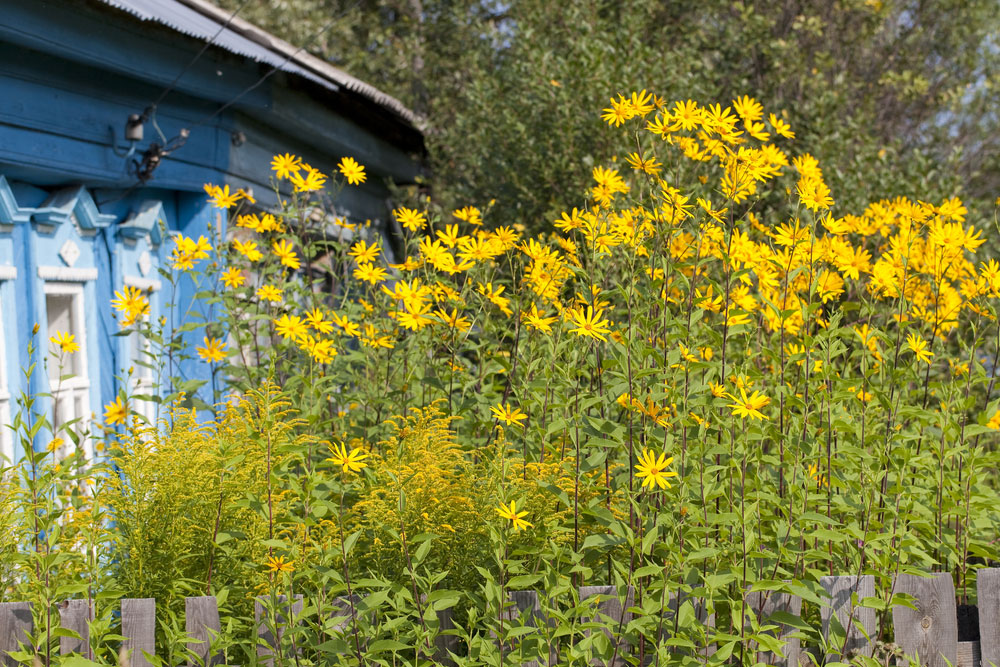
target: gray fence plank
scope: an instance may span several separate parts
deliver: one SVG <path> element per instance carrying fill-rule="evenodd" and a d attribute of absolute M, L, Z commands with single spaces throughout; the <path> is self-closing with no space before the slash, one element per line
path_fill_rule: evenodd
<path fill-rule="evenodd" d="M 957 644 L 957 661 L 954 667 L 980 667 L 981 661 L 980 641 L 959 641 Z"/>
<path fill-rule="evenodd" d="M 223 656 L 219 653 L 210 653 L 210 646 L 212 639 L 220 633 L 221 627 L 216 598 L 212 596 L 187 597 L 185 603 L 186 631 L 189 637 L 194 640 L 187 643 L 187 649 L 198 657 L 198 662 L 188 660 L 189 667 L 202 664 L 209 665 L 224 664 Z"/>
<path fill-rule="evenodd" d="M 149 660 L 144 656 L 143 651 L 151 656 L 155 655 L 155 633 L 156 629 L 155 612 L 156 602 L 154 598 L 142 599 L 121 599 L 121 623 L 123 640 L 123 649 L 128 652 L 129 667 L 151 667 Z"/>
<path fill-rule="evenodd" d="M 4 667 L 13 667 L 19 663 L 8 654 L 20 650 L 21 645 L 30 646 L 33 623 L 30 602 L 13 602 L 11 603 L 0 603 L 0 664 Z"/>
<path fill-rule="evenodd" d="M 265 617 L 265 605 L 270 604 L 271 598 L 262 596 L 256 598 L 254 604 L 254 616 L 258 631 L 257 654 L 261 664 L 271 667 L 274 663 L 275 650 L 279 648 L 284 637 L 290 620 L 301 614 L 303 607 L 303 595 L 295 595 L 295 600 L 290 609 L 285 595 L 277 596 L 277 613 L 270 612 Z M 277 639 L 275 635 L 275 627 L 277 632 Z"/>
<path fill-rule="evenodd" d="M 895 606 L 892 611 L 895 641 L 910 659 L 919 658 L 922 667 L 944 667 L 955 664 L 957 657 L 958 623 L 954 588 L 950 572 L 924 577 L 906 574 L 897 576 L 894 592 L 910 594 L 915 598 L 916 610 L 901 606 Z"/>
<path fill-rule="evenodd" d="M 859 576 L 822 576 L 820 582 L 830 599 L 829 605 L 821 608 L 822 635 L 828 639 L 834 620 L 847 632 L 842 652 L 838 647 L 836 654 L 827 656 L 827 661 L 839 660 L 841 655 L 848 656 L 852 654 L 860 654 L 871 657 L 874 647 L 865 637 L 865 632 L 870 635 L 876 631 L 876 615 L 873 609 L 852 606 L 852 593 L 856 593 L 859 600 L 876 595 L 874 579 L 870 574 Z"/>
<path fill-rule="evenodd" d="M 89 627 L 94 618 L 94 607 L 88 600 L 78 599 L 62 601 L 58 606 L 61 627 L 74 632 L 78 634 L 80 638 L 66 637 L 60 637 L 60 655 L 66 655 L 76 653 L 89 659 L 93 658 L 89 642 Z"/>
<path fill-rule="evenodd" d="M 610 620 L 615 633 L 620 629 L 624 632 L 625 627 L 631 619 L 631 613 L 627 610 L 634 605 L 634 589 L 629 587 L 625 600 L 620 599 L 615 586 L 584 586 L 579 588 L 579 598 L 581 602 L 592 599 L 597 598 L 594 620 L 605 622 Z M 623 667 L 627 664 L 623 657 L 631 650 L 628 643 L 624 637 L 615 638 L 607 627 L 604 631 L 614 646 L 617 640 L 617 656 L 613 665 L 598 658 L 594 658 L 591 664 L 596 666 Z"/>
<path fill-rule="evenodd" d="M 776 612 L 782 612 L 797 616 L 801 615 L 802 601 L 800 597 L 789 594 L 772 591 L 760 591 L 748 594 L 746 602 L 751 612 L 755 613 L 760 623 L 766 623 L 768 618 Z M 783 650 L 784 658 L 770 652 L 758 652 L 757 661 L 782 667 L 799 667 L 800 639 L 796 637 L 788 637 L 796 631 L 790 626 L 779 624 L 778 637 L 784 639 L 786 643 Z"/>
<path fill-rule="evenodd" d="M 982 667 L 1000 667 L 1000 568 L 985 568 L 977 570 L 977 589 Z"/>

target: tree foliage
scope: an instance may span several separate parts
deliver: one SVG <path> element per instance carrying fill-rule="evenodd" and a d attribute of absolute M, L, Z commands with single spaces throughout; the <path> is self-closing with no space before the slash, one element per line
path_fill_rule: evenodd
<path fill-rule="evenodd" d="M 854 199 L 842 203 L 857 209 L 875 193 L 895 195 L 922 193 L 935 198 L 962 194 L 972 207 L 995 198 L 1000 187 L 997 90 L 1000 55 L 996 38 L 1000 21 L 993 0 L 918 2 L 911 0 L 825 0 L 665 3 L 655 0 L 548 2 L 541 0 L 513 0 L 504 3 L 473 0 L 268 0 L 241 9 L 243 17 L 313 51 L 402 100 L 425 118 L 434 193 L 443 206 L 480 205 L 496 197 L 493 224 L 521 223 L 539 229 L 583 191 L 593 165 L 607 160 L 616 150 L 614 135 L 590 110 L 607 105 L 607 91 L 656 90 L 667 99 L 692 97 L 725 103 L 743 93 L 769 100 L 797 129 L 797 151 L 813 153 L 827 166 L 832 189 Z M 224 7 L 235 10 L 240 0 L 217 0 Z"/>

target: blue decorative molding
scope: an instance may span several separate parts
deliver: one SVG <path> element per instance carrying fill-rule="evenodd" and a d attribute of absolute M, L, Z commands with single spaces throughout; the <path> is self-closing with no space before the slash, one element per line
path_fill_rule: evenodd
<path fill-rule="evenodd" d="M 160 222 L 166 220 L 163 204 L 157 200 L 145 200 L 131 213 L 127 219 L 118 226 L 119 233 L 125 238 L 137 240 L 148 236 L 149 241 L 153 246 L 158 246 L 162 239 Z"/>
<path fill-rule="evenodd" d="M 35 209 L 29 208 L 22 208 L 18 206 L 14 195 L 5 177 L 0 174 L 0 224 L 12 225 L 27 222 L 31 217 Z"/>
<path fill-rule="evenodd" d="M 115 221 L 115 215 L 101 213 L 89 192 L 82 186 L 75 186 L 62 189 L 56 192 L 34 212 L 32 219 L 38 223 L 54 225 L 61 224 L 71 221 L 74 215 L 81 228 L 85 230 L 93 230 L 106 227 Z"/>

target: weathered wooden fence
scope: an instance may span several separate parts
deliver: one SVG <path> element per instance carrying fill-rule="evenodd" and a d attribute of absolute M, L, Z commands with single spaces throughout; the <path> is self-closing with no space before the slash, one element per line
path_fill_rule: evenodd
<path fill-rule="evenodd" d="M 951 574 L 936 574 L 926 577 L 903 574 L 896 578 L 893 592 L 912 595 L 916 609 L 896 605 L 891 612 L 894 642 L 904 657 L 883 658 L 886 662 L 905 664 L 911 658 L 926 667 L 1000 667 L 1000 568 L 978 570 L 977 607 L 962 610 L 966 618 L 979 621 L 964 628 L 966 637 L 959 637 L 959 614 Z M 828 638 L 835 622 L 840 625 L 838 635 L 844 637 L 841 653 L 872 656 L 876 645 L 867 638 L 877 634 L 876 610 L 853 603 L 876 595 L 873 576 L 824 576 L 820 582 L 828 600 L 820 609 L 823 636 Z M 150 667 L 143 653 L 155 655 L 155 599 L 122 599 L 121 604 L 121 633 L 133 667 Z M 223 664 L 222 656 L 211 653 L 211 639 L 222 629 L 215 596 L 186 598 L 185 619 L 189 650 L 200 659 L 197 664 Z M 0 666 L 17 665 L 10 652 L 19 650 L 30 641 L 33 625 L 30 602 L 0 603 Z M 609 622 L 609 628 L 625 628 L 632 618 L 632 590 L 623 601 L 614 586 L 590 586 L 579 588 L 580 600 L 594 602 L 594 618 Z M 87 656 L 89 649 L 89 626 L 94 610 L 85 600 L 68 600 L 58 605 L 61 626 L 78 634 L 80 638 L 60 637 L 60 654 L 78 653 Z M 255 617 L 258 627 L 258 654 L 267 665 L 290 619 L 302 611 L 301 595 L 289 610 L 287 601 L 281 600 L 284 611 L 278 615 L 277 624 L 266 622 L 264 605 L 260 599 L 255 605 Z M 764 622 L 779 611 L 799 617 L 803 600 L 787 593 L 758 592 L 747 595 L 747 609 Z M 508 595 L 514 606 L 506 615 L 510 620 L 521 616 L 529 626 L 546 623 L 536 591 L 515 591 Z M 779 623 L 779 636 L 788 637 L 782 655 L 760 652 L 757 659 L 779 667 L 799 667 L 802 650 L 792 628 Z M 458 638 L 448 634 L 439 634 L 435 646 L 436 660 L 449 665 L 448 651 L 457 652 Z M 625 665 L 625 656 L 636 654 L 636 649 L 619 636 L 617 665 Z M 440 633 L 451 629 L 451 609 L 437 612 Z M 558 647 L 552 645 L 548 661 L 556 662 Z M 705 619 L 702 608 L 695 612 L 711 626 L 714 618 Z M 347 600 L 337 600 L 347 616 Z M 538 662 L 527 662 L 524 667 L 540 667 Z M 669 635 L 670 623 L 665 623 L 664 633 Z M 272 627 L 277 625 L 277 639 Z"/>

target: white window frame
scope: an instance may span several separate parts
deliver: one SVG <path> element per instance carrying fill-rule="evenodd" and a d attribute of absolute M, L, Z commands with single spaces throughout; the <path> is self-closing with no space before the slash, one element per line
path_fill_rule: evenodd
<path fill-rule="evenodd" d="M 7 358 L 5 320 L 2 316 L 3 308 L 2 294 L 0 294 L 0 453 L 5 461 L 0 464 L 13 464 L 13 456 L 14 432 L 8 427 L 11 423 L 11 400 L 10 389 L 7 371 Z M 0 280 L 4 279 L 0 275 Z"/>
<path fill-rule="evenodd" d="M 46 317 L 48 312 L 48 295 L 72 297 L 73 315 L 79 330 L 73 333 L 80 349 L 73 355 L 79 355 L 79 372 L 70 378 L 53 384 L 49 375 L 49 390 L 53 403 L 53 437 L 59 437 L 63 429 L 61 423 L 80 417 L 74 426 L 79 432 L 84 432 L 90 427 L 90 382 L 88 368 L 88 343 L 84 285 L 79 282 L 62 282 L 46 281 L 44 287 Z M 61 400 L 68 400 L 71 407 L 68 417 L 58 424 L 54 421 L 59 417 L 58 406 Z M 70 438 L 64 437 L 65 443 L 57 454 L 58 458 L 62 458 L 72 451 L 74 446 Z M 90 438 L 84 438 L 81 443 L 83 450 L 89 459 L 93 453 Z M 46 318 L 46 341 L 55 334 Z M 76 414 L 76 404 L 82 405 L 82 414 Z M 47 364 L 56 363 L 49 354 Z M 48 352 L 53 347 L 49 343 Z"/>

